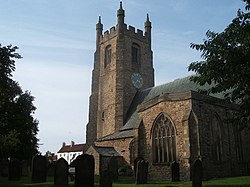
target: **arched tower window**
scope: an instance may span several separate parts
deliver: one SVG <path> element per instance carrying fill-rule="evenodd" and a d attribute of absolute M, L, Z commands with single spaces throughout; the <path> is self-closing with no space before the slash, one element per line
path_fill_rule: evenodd
<path fill-rule="evenodd" d="M 153 135 L 152 139 L 153 143 L 153 159 L 154 163 L 167 163 L 171 162 L 176 161 L 176 135 L 175 128 L 172 122 L 163 114 L 161 114 L 157 119 L 155 122 L 153 129 L 152 135 Z"/>
<path fill-rule="evenodd" d="M 104 64 L 104 68 L 109 64 L 111 63 L 111 54 L 112 50 L 111 49 L 111 45 L 108 45 L 105 49 L 105 55 Z"/>
<path fill-rule="evenodd" d="M 140 65 L 140 52 L 141 54 L 140 50 L 140 46 L 138 44 L 134 43 L 132 45 L 132 66 L 135 67 L 139 67 Z"/>
<path fill-rule="evenodd" d="M 211 146 L 212 152 L 211 150 L 212 156 L 212 160 L 217 161 L 221 161 L 222 159 L 222 141 L 221 122 L 218 116 L 217 115 L 213 117 L 211 126 L 212 126 L 211 131 L 212 137 Z"/>

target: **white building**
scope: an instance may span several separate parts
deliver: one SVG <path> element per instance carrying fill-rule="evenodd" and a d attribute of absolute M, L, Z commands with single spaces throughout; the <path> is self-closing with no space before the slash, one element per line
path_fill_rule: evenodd
<path fill-rule="evenodd" d="M 56 155 L 57 155 L 57 159 L 63 158 L 69 163 L 67 164 L 71 164 L 74 159 L 79 155 L 83 154 L 86 149 L 87 145 L 85 144 L 75 144 L 72 140 L 70 145 L 66 145 L 66 144 L 67 143 L 63 142 L 62 146 L 59 151 L 58 151 Z"/>

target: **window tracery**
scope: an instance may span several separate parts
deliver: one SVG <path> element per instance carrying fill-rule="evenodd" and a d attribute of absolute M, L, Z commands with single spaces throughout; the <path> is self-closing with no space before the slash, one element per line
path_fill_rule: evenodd
<path fill-rule="evenodd" d="M 153 132 L 153 150 L 154 154 L 153 155 L 154 159 L 154 163 L 167 163 L 171 162 L 176 161 L 176 135 L 175 128 L 172 122 L 163 114 L 161 114 L 156 121 L 154 125 Z"/>

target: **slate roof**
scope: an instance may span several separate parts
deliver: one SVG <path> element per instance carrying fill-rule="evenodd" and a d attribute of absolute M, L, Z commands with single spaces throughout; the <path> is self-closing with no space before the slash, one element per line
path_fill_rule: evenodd
<path fill-rule="evenodd" d="M 102 156 L 122 156 L 113 148 L 115 147 L 107 147 L 93 146 L 94 149 Z"/>
<path fill-rule="evenodd" d="M 129 137 L 133 136 L 133 130 L 131 129 L 138 128 L 141 122 L 140 116 L 139 115 L 137 111 L 137 106 L 141 104 L 143 104 L 161 95 L 161 94 L 170 93 L 181 93 L 191 91 L 197 91 L 201 89 L 205 89 L 209 87 L 209 85 L 201 86 L 191 81 L 190 80 L 191 75 L 187 77 L 181 78 L 168 83 L 153 87 L 140 91 L 137 92 L 128 111 L 125 121 L 125 125 L 120 129 L 120 132 L 115 133 L 111 135 L 99 139 L 100 141 L 105 140 L 109 140 L 123 138 Z M 210 95 L 217 98 L 223 98 L 223 94 L 221 93 L 219 94 Z"/>
<path fill-rule="evenodd" d="M 127 129 L 126 131 L 122 131 L 118 132 L 115 133 L 101 138 L 96 141 L 103 141 L 117 139 L 127 138 L 132 137 L 134 136 L 134 132 L 133 129 Z"/>
<path fill-rule="evenodd" d="M 62 146 L 58 152 L 59 153 L 78 152 L 82 152 L 80 151 L 84 152 L 87 148 L 88 146 L 85 144 L 76 144 L 72 145 L 66 145 Z"/>
<path fill-rule="evenodd" d="M 135 111 L 137 106 L 142 103 L 144 103 L 162 94 L 167 93 L 180 93 L 190 91 L 197 91 L 201 89 L 206 89 L 210 87 L 209 85 L 200 86 L 197 84 L 191 81 L 190 80 L 191 75 L 186 77 L 182 78 L 174 80 L 174 81 L 157 86 L 153 87 L 137 92 L 128 113 L 127 117 L 130 118 L 131 114 Z M 219 98 L 223 98 L 223 94 L 221 93 L 217 94 L 210 95 Z"/>

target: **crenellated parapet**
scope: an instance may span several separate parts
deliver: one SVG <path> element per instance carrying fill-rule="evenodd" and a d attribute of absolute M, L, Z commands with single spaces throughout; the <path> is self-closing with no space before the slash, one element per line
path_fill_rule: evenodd
<path fill-rule="evenodd" d="M 127 36 L 133 38 L 135 38 L 142 41 L 142 42 L 149 43 L 151 47 L 151 22 L 150 22 L 148 14 L 147 15 L 146 22 L 144 23 L 145 27 L 144 26 L 145 31 L 144 32 L 141 30 L 129 25 L 128 28 L 124 21 L 125 16 L 125 12 L 123 8 L 122 7 L 122 2 L 120 2 L 120 6 L 117 12 L 117 25 L 112 27 L 108 30 L 103 33 L 105 34 L 102 34 L 102 30 L 103 26 L 101 22 L 101 17 L 99 17 L 99 20 L 96 26 L 97 34 L 97 45 L 101 44 L 99 43 L 104 43 L 115 37 L 119 36 Z"/>
<path fill-rule="evenodd" d="M 142 41 L 147 42 L 148 38 L 143 32 L 141 29 L 137 29 L 134 27 L 129 25 L 128 29 L 125 29 L 125 33 L 123 34 L 130 36 L 128 37 L 136 38 Z"/>
<path fill-rule="evenodd" d="M 148 35 L 140 29 L 136 29 L 136 28 L 130 25 L 127 28 L 127 24 L 124 24 L 124 35 L 127 36 L 138 39 L 144 42 L 147 42 L 148 40 Z M 103 35 L 100 36 L 100 41 L 101 43 L 105 43 L 105 42 L 110 40 L 111 38 L 115 37 L 119 34 L 117 29 L 118 28 L 114 26 L 107 30 L 105 31 Z"/>
<path fill-rule="evenodd" d="M 100 42 L 103 43 L 104 43 L 112 38 L 117 36 L 118 33 L 114 25 L 113 27 L 112 27 L 108 30 L 104 32 L 104 33 L 101 37 Z"/>

